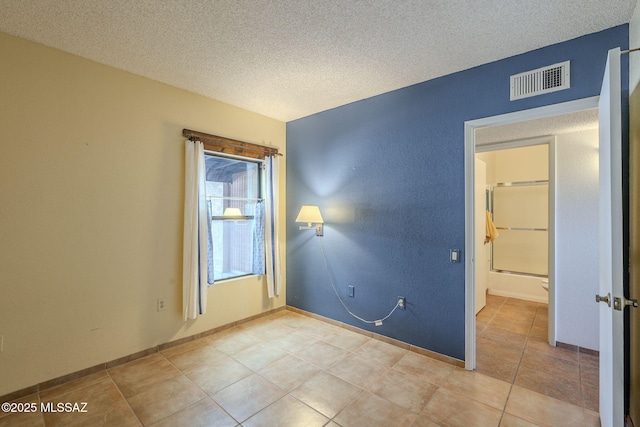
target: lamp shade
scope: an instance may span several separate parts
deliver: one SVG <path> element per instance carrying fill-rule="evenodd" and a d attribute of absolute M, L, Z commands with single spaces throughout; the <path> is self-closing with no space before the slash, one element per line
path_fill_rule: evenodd
<path fill-rule="evenodd" d="M 238 216 L 242 216 L 241 210 L 238 208 L 233 208 L 229 207 L 224 210 L 223 216 L 231 216 L 235 217 Z"/>
<path fill-rule="evenodd" d="M 295 222 L 307 223 L 308 224 L 314 223 L 319 224 L 323 224 L 324 222 L 320 212 L 318 206 L 308 205 L 303 205 L 300 210 L 295 220 Z"/>

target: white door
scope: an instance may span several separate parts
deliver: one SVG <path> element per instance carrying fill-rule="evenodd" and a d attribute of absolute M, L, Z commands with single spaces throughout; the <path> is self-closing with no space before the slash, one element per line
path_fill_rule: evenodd
<path fill-rule="evenodd" d="M 475 276 L 476 302 L 475 313 L 477 314 L 486 304 L 487 277 L 488 275 L 486 257 L 486 250 L 484 242 L 486 231 L 486 162 L 475 158 L 475 225 L 476 229 L 475 236 Z"/>
<path fill-rule="evenodd" d="M 623 427 L 624 370 L 623 361 L 623 315 L 624 303 L 616 309 L 615 298 L 623 300 L 623 256 L 621 147 L 621 101 L 620 48 L 609 50 L 599 103 L 599 120 L 600 132 L 599 136 L 600 224 L 599 236 L 600 258 L 600 292 L 596 300 L 600 299 L 600 397 L 599 408 L 602 427 Z"/>

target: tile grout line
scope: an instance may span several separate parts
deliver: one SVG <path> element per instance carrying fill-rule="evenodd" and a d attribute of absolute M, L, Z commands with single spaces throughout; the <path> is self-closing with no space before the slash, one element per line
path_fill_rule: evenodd
<path fill-rule="evenodd" d="M 314 411 L 318 413 L 329 420 L 326 424 L 330 423 L 344 408 L 333 416 L 334 417 L 329 417 L 309 405 L 291 393 L 303 385 L 301 384 L 286 392 L 285 396 L 289 396 L 300 402 Z M 302 358 L 300 359 L 320 369 L 321 371 L 311 376 L 309 380 L 314 377 L 321 373 L 325 373 L 332 374 L 328 370 L 329 368 L 339 362 L 338 361 L 326 368 L 320 367 Z M 320 341 L 330 344 L 323 338 L 316 335 L 312 333 L 303 332 L 309 334 Z M 352 401 L 358 398 L 364 391 L 361 391 Z M 295 357 L 299 357 L 292 352 L 288 352 Z M 350 350 L 341 349 L 350 353 L 354 353 Z M 349 402 L 348 406 L 352 402 Z M 297 330 L 299 328 L 294 328 Z"/>
<path fill-rule="evenodd" d="M 579 349 L 578 350 L 578 370 L 580 393 L 582 403 L 583 411 L 586 409 L 586 403 L 584 394 L 583 389 L 584 391 L 582 380 L 582 374 L 583 370 L 582 359 Z"/>
<path fill-rule="evenodd" d="M 507 406 L 512 392 L 515 385 L 516 380 L 524 354 L 526 348 L 529 341 L 530 336 L 528 333 L 522 347 L 520 351 L 520 355 L 518 361 L 514 374 L 509 386 L 509 392 L 505 401 L 504 407 L 501 414 L 500 420 L 498 425 L 501 425 L 504 417 L 506 413 Z M 500 306 L 496 312 L 496 315 L 504 305 L 508 298 L 505 299 Z M 535 320 L 535 314 L 530 327 L 529 334 Z M 492 322 L 495 317 L 495 313 L 491 320 Z M 487 324 L 490 325 L 491 321 Z M 536 313 L 537 315 L 537 308 Z"/>
<path fill-rule="evenodd" d="M 320 369 L 323 373 L 334 376 L 361 390 L 360 392 L 332 417 L 328 417 L 299 399 L 291 393 L 301 386 L 299 386 L 286 393 L 285 396 L 290 396 L 309 407 L 329 420 L 328 422 L 335 422 L 335 418 L 339 416 L 344 411 L 354 402 L 364 394 L 368 392 L 384 399 L 385 398 L 368 389 L 368 385 L 363 387 L 331 372 L 330 369 L 338 364 L 345 359 L 348 355 L 343 358 L 324 368 L 316 365 L 309 361 L 305 361 Z M 332 345 L 345 351 L 349 354 L 358 356 L 357 350 L 364 347 L 369 343 L 377 340 L 374 338 L 369 337 L 367 342 L 363 343 L 352 349 L 347 349 L 333 345 L 327 338 L 316 335 L 312 332 L 307 332 L 312 336 L 317 337 L 319 341 Z M 385 371 L 378 376 L 379 379 L 389 373 L 400 361 L 405 356 L 412 353 L 410 350 L 405 350 L 403 355 L 389 367 L 386 367 Z M 416 417 L 412 424 L 417 420 L 428 403 L 428 400 L 419 413 L 415 413 Z M 293 357 L 299 357 L 294 354 L 290 353 Z M 433 398 L 433 393 L 429 399 Z M 402 408 L 408 411 L 410 411 L 406 408 Z M 437 386 L 436 390 L 441 386 Z"/>
<path fill-rule="evenodd" d="M 125 397 L 120 388 L 107 369 L 105 369 L 105 371 L 108 376 L 110 380 L 116 388 L 119 394 L 122 398 L 126 404 L 137 420 L 140 426 L 144 426 L 144 425 L 138 416 L 138 415 L 133 409 L 130 404 L 129 400 Z"/>
<path fill-rule="evenodd" d="M 293 391 L 298 389 L 302 384 L 289 391 L 284 390 L 279 386 L 263 376 L 259 372 L 255 371 L 253 372 L 258 375 L 275 386 L 283 390 L 286 393 L 278 399 L 259 411 L 249 417 L 249 419 L 263 411 L 276 402 L 288 396 L 294 399 L 327 419 L 327 424 L 335 420 L 338 415 L 367 391 L 366 389 L 351 382 L 330 372 L 329 369 L 344 360 L 347 356 L 338 360 L 325 368 L 324 368 L 302 358 L 300 359 L 319 369 L 319 372 L 311 376 L 309 380 L 321 373 L 323 373 L 334 376 L 361 390 L 360 392 L 332 417 L 329 417 L 309 405 L 292 394 Z M 328 339 L 309 331 L 298 331 L 304 333 L 305 333 L 317 339 L 317 342 L 323 342 L 345 351 L 349 354 L 356 354 L 354 351 L 362 347 L 372 340 L 371 338 L 366 342 L 353 349 L 346 349 L 336 346 L 328 341 Z M 298 357 L 295 353 L 285 350 L 289 356 Z M 392 368 L 388 368 L 385 373 L 389 371 Z M 298 330 L 298 328 L 293 329 Z"/>
<path fill-rule="evenodd" d="M 514 386 L 513 382 L 509 387 L 509 392 L 507 395 L 503 409 L 501 415 L 498 425 L 501 425 L 505 414 L 506 414 L 506 410 L 509 400 L 510 396 Z"/>
<path fill-rule="evenodd" d="M 175 365 L 171 360 L 161 352 L 159 352 L 162 357 L 172 366 L 178 371 L 195 386 L 202 391 L 206 396 L 171 414 L 169 414 L 165 417 L 161 419 L 154 422 L 154 423 L 158 423 L 168 418 L 197 404 L 205 399 L 209 398 L 213 400 L 201 387 L 188 377 L 186 373 Z M 204 338 L 203 337 L 201 337 L 193 341 L 199 340 Z M 175 355 L 181 354 L 187 352 L 180 352 Z M 225 412 L 224 408 L 220 407 Z M 236 419 L 232 417 L 234 420 Z M 227 415 L 231 416 L 230 414 Z"/>
<path fill-rule="evenodd" d="M 530 335 L 528 334 L 525 339 L 522 348 L 520 352 L 520 356 L 510 385 L 509 391 L 501 417 L 500 422 L 501 424 L 503 419 L 507 408 L 508 402 L 514 387 L 524 355 L 526 349 L 529 341 Z M 531 329 L 535 320 L 535 314 L 534 319 L 530 328 L 529 333 L 531 332 Z M 504 302 L 506 304 L 506 298 Z M 537 315 L 537 308 L 536 313 Z"/>
<path fill-rule="evenodd" d="M 329 422 L 333 422 L 337 424 L 339 424 L 334 420 L 343 412 L 353 403 L 365 393 L 367 392 L 362 387 L 360 393 L 356 396 L 350 401 L 332 417 L 331 417 Z"/>

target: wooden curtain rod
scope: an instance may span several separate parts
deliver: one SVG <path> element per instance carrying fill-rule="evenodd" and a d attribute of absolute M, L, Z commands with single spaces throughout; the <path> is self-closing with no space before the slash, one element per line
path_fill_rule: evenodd
<path fill-rule="evenodd" d="M 278 155 L 282 156 L 275 147 L 269 147 L 209 134 L 195 131 L 187 129 L 183 129 L 183 136 L 191 140 L 197 140 L 202 142 L 206 150 L 220 152 L 254 158 L 261 158 Z"/>

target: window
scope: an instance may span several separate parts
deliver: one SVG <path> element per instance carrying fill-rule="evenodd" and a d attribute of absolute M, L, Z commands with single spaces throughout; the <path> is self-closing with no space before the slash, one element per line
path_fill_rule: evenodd
<path fill-rule="evenodd" d="M 254 246 L 254 235 L 256 208 L 261 199 L 261 167 L 262 163 L 258 160 L 222 156 L 209 153 L 205 153 L 206 177 L 206 196 L 212 217 L 212 227 L 214 280 L 219 280 L 253 274 Z"/>

